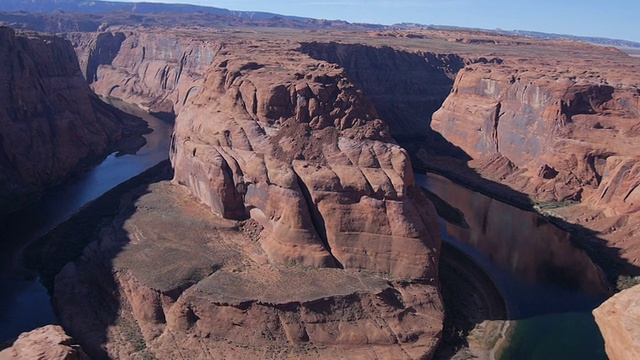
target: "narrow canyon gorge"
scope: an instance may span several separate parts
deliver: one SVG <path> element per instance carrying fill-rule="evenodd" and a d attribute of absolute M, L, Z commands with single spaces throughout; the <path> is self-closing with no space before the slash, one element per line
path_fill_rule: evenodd
<path fill-rule="evenodd" d="M 447 286 L 439 275 L 443 237 L 451 236 L 491 255 L 493 261 L 533 282 L 541 278 L 588 293 L 608 297 L 620 276 L 639 276 L 640 176 L 636 139 L 640 134 L 640 63 L 617 49 L 567 41 L 545 41 L 477 32 L 426 30 L 356 31 L 194 26 L 176 27 L 103 23 L 98 30 L 62 29 L 60 37 L 0 27 L 3 105 L 0 126 L 1 211 L 7 212 L 34 200 L 35 196 L 115 151 L 132 152 L 144 144 L 141 135 L 148 131 L 140 119 L 102 101 L 115 99 L 134 105 L 174 125 L 161 175 L 145 185 L 122 190 L 113 211 L 85 235 L 79 256 L 58 255 L 66 261 L 48 276 L 52 302 L 62 328 L 80 344 L 82 351 L 60 328 L 48 328 L 57 344 L 78 357 L 130 359 L 157 358 L 266 358 L 433 359 L 447 334 L 442 289 Z M 639 347 L 620 339 L 618 314 L 634 304 L 623 296 L 636 288 L 617 294 L 595 313 L 609 357 L 623 359 Z M 466 198 L 461 193 L 436 198 L 422 189 L 416 172 L 434 172 L 504 202 Z M 516 230 L 506 203 L 541 213 Z M 457 225 L 441 222 L 441 201 L 465 216 Z M 514 309 L 484 310 L 497 313 L 502 322 L 517 317 Z M 24 336 L 0 354 L 8 357 L 30 339 Z M 496 358 L 494 342 L 478 356 Z M 633 339 L 639 329 L 629 324 L 627 338 Z M 482 240 L 467 229 L 482 228 Z M 507 326 L 497 330 L 504 338 Z"/>

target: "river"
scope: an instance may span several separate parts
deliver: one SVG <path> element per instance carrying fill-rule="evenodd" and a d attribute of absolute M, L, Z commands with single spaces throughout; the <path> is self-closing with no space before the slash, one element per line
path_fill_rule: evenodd
<path fill-rule="evenodd" d="M 14 338 L 21 333 L 48 324 L 56 324 L 57 322 L 46 288 L 42 285 L 36 275 L 25 269 L 22 254 L 28 244 L 70 218 L 74 213 L 112 188 L 150 168 L 168 158 L 172 126 L 137 107 L 117 101 L 112 104 L 131 114 L 141 117 L 148 122 L 153 132 L 145 135 L 146 143 L 136 154 L 120 156 L 114 153 L 105 158 L 101 163 L 68 182 L 51 189 L 38 201 L 17 212 L 10 214 L 4 219 L 6 230 L 0 245 L 0 321 L 0 342 Z"/>
<path fill-rule="evenodd" d="M 518 209 L 458 185 L 438 175 L 416 175 L 417 183 L 439 197 L 445 205 L 442 223 L 444 240 L 470 256 L 493 280 L 505 299 L 513 330 L 502 359 L 606 359 L 603 342 L 590 311 L 605 300 L 608 289 L 600 271 L 583 252 L 572 246 L 566 233 L 536 214 Z M 28 244 L 68 219 L 81 208 L 114 187 L 167 159 L 172 126 L 136 107 L 122 103 L 115 103 L 121 109 L 144 118 L 154 131 L 146 136 L 147 144 L 134 155 L 118 156 L 112 153 L 103 162 L 71 181 L 48 191 L 41 200 L 6 218 L 8 240 L 0 243 L 0 342 L 40 326 L 57 322 L 47 291 L 36 276 L 25 269 L 22 263 L 22 252 Z"/>
<path fill-rule="evenodd" d="M 416 174 L 416 183 L 437 196 L 435 203 L 441 217 L 443 240 L 470 256 L 492 279 L 505 300 L 510 321 L 511 335 L 500 359 L 605 359 L 604 342 L 590 311 L 598 306 L 606 299 L 609 289 L 602 273 L 586 254 L 572 245 L 568 234 L 537 214 L 519 209 L 463 187 L 435 174 L 423 175 Z"/>

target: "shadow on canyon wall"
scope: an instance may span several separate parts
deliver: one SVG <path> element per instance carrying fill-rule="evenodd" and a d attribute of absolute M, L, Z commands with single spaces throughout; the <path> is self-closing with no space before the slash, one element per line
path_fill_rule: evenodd
<path fill-rule="evenodd" d="M 465 66 L 465 60 L 456 54 L 412 53 L 387 47 L 378 47 L 356 44 L 346 44 L 309 42 L 302 43 L 299 51 L 315 59 L 337 64 L 345 69 L 350 81 L 363 91 L 369 100 L 374 103 L 381 119 L 386 120 L 390 126 L 391 134 L 396 140 L 406 137 L 422 137 L 430 133 L 430 123 L 431 115 L 440 108 L 452 89 L 456 73 Z"/>
<path fill-rule="evenodd" d="M 73 217 L 30 245 L 26 251 L 25 257 L 27 267 L 39 273 L 42 281 L 52 296 L 57 312 L 65 307 L 65 317 L 61 319 L 61 323 L 82 346 L 85 351 L 94 359 L 108 359 L 106 351 L 102 346 L 108 342 L 108 327 L 120 323 L 119 316 L 122 305 L 117 284 L 112 271 L 112 261 L 128 242 L 111 243 L 108 249 L 103 248 L 97 241 L 103 234 L 104 228 L 113 222 L 115 217 L 126 219 L 132 215 L 135 208 L 131 205 L 139 198 L 148 193 L 148 185 L 173 178 L 173 171 L 167 159 L 152 168 L 112 189 L 81 210 Z M 66 265 L 76 269 L 84 265 L 68 264 L 74 261 L 84 261 L 83 255 L 89 254 L 87 263 L 94 261 L 93 256 L 101 256 L 100 261 L 91 263 L 91 271 L 74 274 L 83 280 L 81 284 L 54 282 L 55 278 Z M 135 343 L 142 348 L 144 343 L 136 324 L 126 324 Z M 65 304 L 65 297 L 82 299 L 77 309 L 68 309 L 75 304 Z M 124 229 L 115 229 L 115 236 L 121 239 L 128 239 Z M 56 290 L 54 295 L 54 285 L 65 287 Z M 63 297 L 58 297 L 58 293 L 64 293 Z M 85 302 L 93 305 L 82 306 Z M 83 286 L 92 283 L 91 287 Z"/>
<path fill-rule="evenodd" d="M 410 143 L 406 148 L 410 149 L 411 159 L 416 172 L 432 172 L 442 175 L 451 180 L 466 187 L 510 205 L 528 211 L 534 211 L 532 201 L 528 195 L 513 189 L 503 184 L 483 178 L 480 174 L 466 164 L 466 160 L 437 155 L 434 149 L 422 148 L 422 155 L 418 158 L 415 150 L 420 148 Z M 613 287 L 620 276 L 640 276 L 640 267 L 633 264 L 622 258 L 620 248 L 610 247 L 605 240 L 601 238 L 599 233 L 578 224 L 571 223 L 559 218 L 547 216 L 546 218 L 554 225 L 570 234 L 570 240 L 573 246 L 586 252 L 593 262 L 601 268 L 605 275 L 607 280 Z"/>

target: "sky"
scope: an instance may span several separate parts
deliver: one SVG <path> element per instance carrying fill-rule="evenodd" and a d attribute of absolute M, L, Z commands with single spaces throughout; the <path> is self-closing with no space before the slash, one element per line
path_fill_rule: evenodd
<path fill-rule="evenodd" d="M 388 25 L 401 22 L 483 28 L 487 29 L 526 30 L 565 34 L 614 38 L 640 42 L 640 0 L 465 0 L 292 0 L 144 0 L 148 2 L 185 3 L 225 8 L 232 10 L 263 11 L 286 15 L 291 15 L 324 19 L 371 23 Z M 137 0 L 111 0 L 115 1 L 139 1 Z"/>
<path fill-rule="evenodd" d="M 143 0 L 147 2 L 182 3 L 218 7 L 232 10 L 263 11 L 286 15 L 293 15 L 313 18 L 389 25 L 402 22 L 441 25 L 450 25 L 488 29 L 527 30 L 573 35 L 606 37 L 640 42 L 640 0 L 465 0 L 221 0 Z M 111 0 L 133 2 L 138 0 Z"/>

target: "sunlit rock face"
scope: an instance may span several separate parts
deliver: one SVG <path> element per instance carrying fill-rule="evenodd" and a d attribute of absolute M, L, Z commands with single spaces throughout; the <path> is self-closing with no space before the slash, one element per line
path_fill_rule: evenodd
<path fill-rule="evenodd" d="M 551 63 L 528 61 L 512 61 L 507 64 L 472 64 L 459 72 L 451 94 L 433 117 L 432 127 L 452 143 L 461 148 L 475 160 L 470 165 L 490 178 L 506 183 L 543 201 L 584 200 L 601 209 L 615 206 L 616 212 L 629 213 L 637 210 L 638 202 L 634 193 L 630 198 L 624 195 L 634 191 L 637 178 L 636 171 L 622 176 L 616 168 L 622 160 L 636 162 L 640 154 L 634 146 L 640 124 L 639 100 L 640 95 L 630 79 L 619 80 L 615 70 L 602 69 L 589 72 L 588 65 L 578 59 L 570 70 L 563 70 L 560 60 L 555 68 Z M 496 158 L 502 158 L 500 169 L 496 169 Z M 612 83 L 604 81 L 602 77 L 608 77 Z"/>
<path fill-rule="evenodd" d="M 635 287 L 625 290 L 615 295 L 592 312 L 605 340 L 605 346 L 608 357 L 612 360 L 634 359 L 640 357 L 640 338 L 638 332 L 640 328 L 640 285 Z"/>
<path fill-rule="evenodd" d="M 274 72 L 271 64 L 248 63 L 244 60 L 230 58 L 215 62 L 203 85 L 208 90 L 197 97 L 192 105 L 185 107 L 178 117 L 172 158 L 176 171 L 176 180 L 185 185 L 216 212 L 226 217 L 241 217 L 247 208 L 267 228 L 262 239 L 266 251 L 278 262 L 294 261 L 314 266 L 337 265 L 383 271 L 405 277 L 423 278 L 433 276 L 434 252 L 425 244 L 437 244 L 437 235 L 429 227 L 433 221 L 428 206 L 416 206 L 415 196 L 412 171 L 405 152 L 390 141 L 386 124 L 378 118 L 374 108 L 344 76 L 341 69 L 333 65 L 303 67 L 294 62 L 289 73 Z M 242 197 L 236 190 L 240 181 L 247 184 L 246 196 Z M 275 73 L 283 76 L 282 83 L 273 83 Z M 333 258 L 323 258 L 322 252 L 331 253 Z"/>
<path fill-rule="evenodd" d="M 124 145 L 118 143 L 136 133 L 140 133 L 145 127 L 144 123 L 105 104 L 91 91 L 80 71 L 77 58 L 70 43 L 58 37 L 31 33 L 17 33 L 10 28 L 0 27 L 0 150 L 0 214 L 12 210 L 37 197 L 43 189 L 62 181 L 74 171 L 87 167 L 117 148 Z M 140 137 L 134 141 L 140 146 L 144 140 Z"/>
<path fill-rule="evenodd" d="M 118 31 L 91 33 L 72 33 L 66 35 L 72 43 L 79 58 L 81 70 L 96 93 L 105 97 L 113 97 L 137 104 L 155 113 L 173 116 L 199 91 L 204 74 L 216 55 L 223 47 L 222 39 L 203 39 L 197 35 L 174 32 L 162 34 L 155 32 L 146 32 L 128 28 Z"/>

